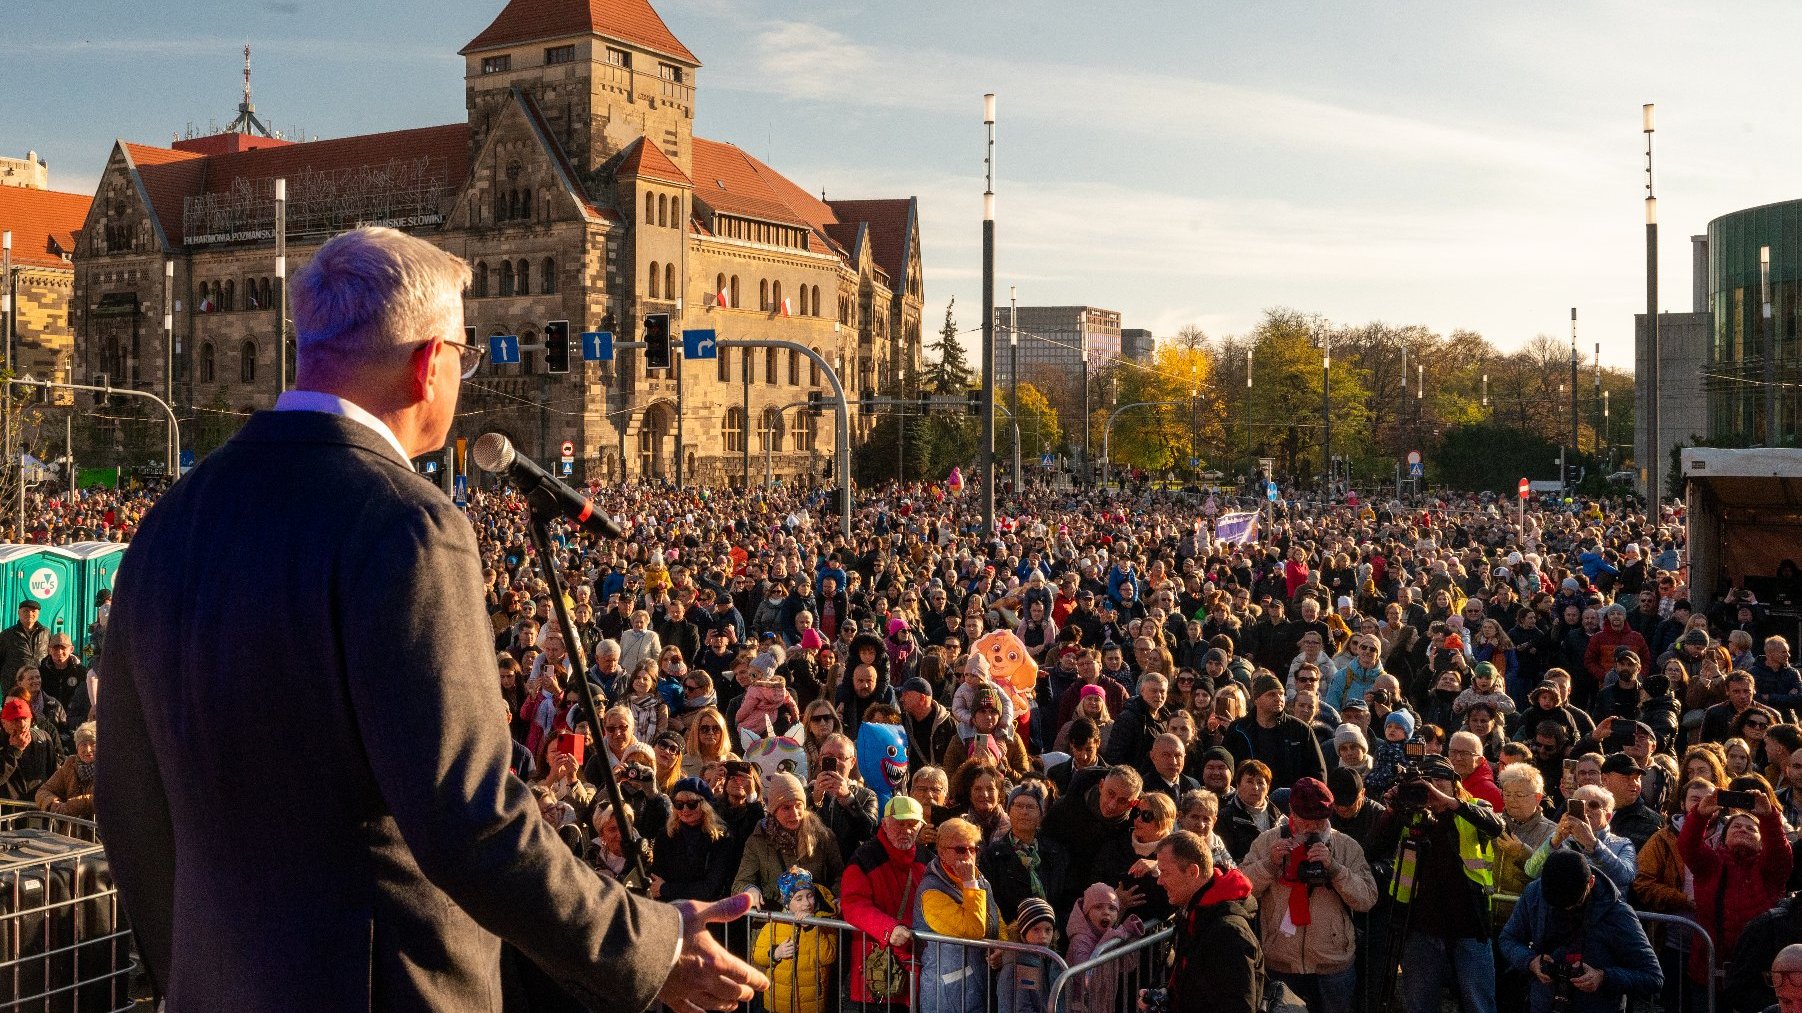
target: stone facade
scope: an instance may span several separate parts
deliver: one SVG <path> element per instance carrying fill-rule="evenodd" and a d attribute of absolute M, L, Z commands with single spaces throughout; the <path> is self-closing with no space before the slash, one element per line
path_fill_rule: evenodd
<path fill-rule="evenodd" d="M 165 299 L 173 312 L 176 396 L 190 414 L 237 415 L 271 403 L 277 393 L 272 216 L 274 178 L 289 179 L 288 265 L 295 272 L 334 230 L 298 225 L 310 180 L 398 187 L 431 206 L 398 224 L 469 261 L 474 274 L 464 317 L 478 344 L 505 333 L 536 345 L 551 321 L 570 322 L 570 372 L 551 374 L 540 351 L 523 350 L 519 365 L 487 365 L 465 384 L 453 438 L 500 430 L 532 456 L 549 462 L 565 440 L 576 445 L 580 477 L 661 477 L 717 483 L 740 480 L 749 436 L 753 482 L 762 478 L 766 445 L 775 475 L 819 477 L 832 448 L 832 420 L 787 407 L 829 386 L 802 355 L 753 349 L 747 414 L 743 349 L 722 349 L 722 359 L 651 371 L 637 350 L 621 349 L 613 362 L 582 362 L 577 334 L 611 330 L 621 342 L 641 338 L 646 314 L 668 313 L 672 330 L 712 328 L 720 339 L 771 339 L 799 343 L 831 363 L 852 402 L 865 390 L 887 393 L 919 368 L 922 288 L 917 206 L 912 199 L 828 202 L 817 198 L 734 146 L 692 135 L 697 61 L 641 0 L 623 0 L 600 17 L 586 0 L 513 0 L 465 50 L 468 123 L 215 155 L 185 141 L 168 150 L 118 142 L 102 179 L 77 261 L 78 370 L 161 391 L 170 357 L 161 324 Z M 854 438 L 871 423 L 853 416 Z"/>
<path fill-rule="evenodd" d="M 66 381 L 70 378 L 74 343 L 69 317 L 76 272 L 70 258 L 76 243 L 75 235 L 89 211 L 89 196 L 63 193 L 34 186 L 0 186 L 0 232 L 11 233 L 11 277 L 0 281 L 10 291 L 14 317 L 9 321 L 19 371 L 43 379 Z M 0 349 L 4 348 L 5 333 L 0 331 Z"/>

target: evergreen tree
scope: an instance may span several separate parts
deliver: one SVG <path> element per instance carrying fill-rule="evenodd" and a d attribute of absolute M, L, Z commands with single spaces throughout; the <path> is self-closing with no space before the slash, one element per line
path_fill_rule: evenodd
<path fill-rule="evenodd" d="M 938 356 L 937 363 L 929 367 L 927 373 L 928 386 L 933 394 L 942 396 L 963 394 L 973 382 L 973 374 L 958 336 L 958 330 L 953 313 L 955 302 L 954 296 L 947 306 L 945 320 L 937 340 L 931 346 Z"/>

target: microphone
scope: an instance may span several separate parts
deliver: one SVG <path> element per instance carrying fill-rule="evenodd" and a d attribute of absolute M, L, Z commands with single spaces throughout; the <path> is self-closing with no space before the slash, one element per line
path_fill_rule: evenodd
<path fill-rule="evenodd" d="M 526 495 L 540 490 L 551 498 L 562 515 L 583 530 L 609 538 L 623 538 L 623 533 L 610 517 L 596 509 L 592 499 L 576 491 L 529 459 L 518 453 L 508 438 L 498 432 L 488 432 L 475 441 L 473 453 L 476 464 L 487 472 L 507 474 Z"/>

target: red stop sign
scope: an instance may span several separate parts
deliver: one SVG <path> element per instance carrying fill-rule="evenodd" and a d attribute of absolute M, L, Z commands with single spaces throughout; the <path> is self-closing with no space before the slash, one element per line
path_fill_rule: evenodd
<path fill-rule="evenodd" d="M 1528 497 L 1530 488 L 1528 479 L 1523 477 L 1519 482 L 1518 487 L 1518 494 L 1520 498 L 1524 499 Z"/>

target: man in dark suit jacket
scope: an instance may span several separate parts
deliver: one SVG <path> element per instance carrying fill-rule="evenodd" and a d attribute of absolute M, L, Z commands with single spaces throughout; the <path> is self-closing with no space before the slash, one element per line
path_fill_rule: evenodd
<path fill-rule="evenodd" d="M 741 901 L 673 907 L 638 898 L 593 873 L 548 829 L 524 784 L 507 772 L 511 754 L 486 621 L 477 543 L 466 517 L 408 461 L 444 445 L 462 376 L 480 363 L 479 352 L 461 343 L 464 262 L 393 230 L 368 228 L 333 238 L 294 280 L 292 302 L 299 343 L 296 386 L 172 489 L 146 516 L 122 566 L 103 664 L 105 733 L 115 751 L 97 775 L 98 820 L 144 963 L 170 1010 L 500 1009 L 499 942 L 505 937 L 592 1009 L 637 1012 L 657 1002 L 727 1009 L 765 982 L 712 941 L 704 926 L 743 909 Z"/>

